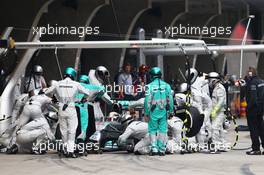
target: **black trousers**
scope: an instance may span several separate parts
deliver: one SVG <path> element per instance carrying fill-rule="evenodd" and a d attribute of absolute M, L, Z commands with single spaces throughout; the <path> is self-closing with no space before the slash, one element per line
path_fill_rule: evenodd
<path fill-rule="evenodd" d="M 250 131 L 250 135 L 252 143 L 252 150 L 257 151 L 261 150 L 260 149 L 260 143 L 264 149 L 264 128 L 263 119 L 263 115 L 258 115 L 256 111 L 253 111 L 247 110 L 247 118 L 248 126 Z"/>

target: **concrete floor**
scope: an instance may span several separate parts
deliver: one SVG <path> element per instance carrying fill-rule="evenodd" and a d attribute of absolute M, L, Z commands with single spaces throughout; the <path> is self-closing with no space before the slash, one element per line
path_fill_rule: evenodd
<path fill-rule="evenodd" d="M 85 157 L 74 159 L 59 158 L 57 154 L 50 153 L 42 156 L 32 155 L 26 155 L 22 154 L 18 155 L 12 155 L 0 154 L 0 174 L 7 175 L 12 175 L 16 174 L 23 175 L 29 175 L 34 174 L 43 175 L 54 174 L 59 175 L 100 174 L 104 175 L 109 174 L 121 175 L 128 174 L 126 175 L 134 174 L 138 175 L 143 174 L 145 175 L 150 174 L 184 174 L 207 175 L 224 175 L 229 174 L 234 175 L 238 174 L 247 175 L 259 174 L 262 175 L 264 172 L 264 156 L 248 156 L 245 154 L 245 150 L 232 150 L 232 151 L 215 155 L 198 153 L 181 155 L 180 154 L 172 155 L 168 155 L 164 157 L 136 156 L 132 154 L 127 154 L 123 152 L 109 153 L 105 153 L 101 155 L 89 155 Z M 235 148 L 246 148 L 250 146 L 250 142 L 248 132 L 241 132 L 238 146 Z"/>

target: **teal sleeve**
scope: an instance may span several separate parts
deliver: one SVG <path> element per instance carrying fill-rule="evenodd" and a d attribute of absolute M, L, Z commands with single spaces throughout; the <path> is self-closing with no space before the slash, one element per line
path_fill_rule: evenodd
<path fill-rule="evenodd" d="M 147 116 L 151 115 L 150 114 L 149 104 L 150 92 L 149 87 L 145 87 L 147 88 L 146 91 L 144 102 L 144 114 Z"/>
<path fill-rule="evenodd" d="M 81 100 L 84 96 L 84 94 L 80 92 L 79 91 L 75 98 L 79 100 Z M 86 89 L 87 89 L 84 83 L 79 83 Z"/>
<path fill-rule="evenodd" d="M 129 101 L 123 101 L 125 100 L 121 101 L 118 101 L 118 103 L 123 107 L 121 108 L 127 109 L 129 106 Z"/>
<path fill-rule="evenodd" d="M 83 98 L 84 96 L 84 94 L 78 93 L 75 98 L 79 100 Z"/>
<path fill-rule="evenodd" d="M 170 108 L 169 112 L 172 113 L 173 111 L 174 102 L 173 101 L 173 97 L 170 85 L 169 84 L 167 90 L 168 88 L 168 93 L 167 91 L 169 98 L 169 102 Z"/>
<path fill-rule="evenodd" d="M 98 85 L 87 85 L 87 88 L 92 91 L 95 92 L 96 92 L 96 97 L 98 98 L 102 98 L 103 95 L 104 97 L 105 90 L 104 86 Z"/>

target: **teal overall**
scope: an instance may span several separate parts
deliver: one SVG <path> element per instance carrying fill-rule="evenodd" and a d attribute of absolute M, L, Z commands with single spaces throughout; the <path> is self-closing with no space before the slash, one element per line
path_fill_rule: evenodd
<path fill-rule="evenodd" d="M 78 139 L 82 139 L 84 141 L 86 138 L 86 132 L 88 127 L 89 115 L 88 106 L 88 102 L 84 102 L 86 103 L 75 103 L 76 107 L 78 107 L 80 111 L 80 118 L 81 134 L 76 138 Z M 103 94 L 102 92 L 104 92 L 104 88 L 103 86 L 95 85 L 88 84 L 84 83 L 81 82 L 80 84 L 84 87 L 89 90 L 90 94 L 96 94 L 96 98 L 100 98 Z M 84 96 L 84 94 L 78 93 L 80 94 L 77 94 L 76 98 L 79 102 Z"/>
<path fill-rule="evenodd" d="M 147 89 L 144 104 L 144 114 L 149 117 L 148 127 L 148 131 L 150 135 L 151 145 L 151 150 L 154 152 L 165 152 L 166 147 L 167 131 L 168 126 L 167 125 L 167 117 L 168 113 L 172 113 L 173 111 L 173 99 L 170 85 L 163 81 L 158 78 L 155 78 L 151 83 L 147 85 Z"/>

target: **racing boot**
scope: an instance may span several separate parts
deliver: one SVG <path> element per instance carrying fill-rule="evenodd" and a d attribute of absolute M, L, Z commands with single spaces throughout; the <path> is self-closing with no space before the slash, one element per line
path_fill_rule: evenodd
<path fill-rule="evenodd" d="M 161 156 L 165 156 L 166 146 L 166 138 L 167 138 L 166 134 L 160 133 L 159 132 L 158 137 L 157 144 L 159 152 L 160 157 Z"/>
<path fill-rule="evenodd" d="M 150 156 L 154 156 L 159 155 L 158 149 L 154 148 L 152 148 L 149 154 Z"/>
<path fill-rule="evenodd" d="M 249 155 L 261 155 L 261 151 L 257 150 L 259 151 L 249 150 L 251 151 L 247 151 L 246 154 Z"/>
<path fill-rule="evenodd" d="M 76 154 L 72 152 L 68 152 L 66 155 L 67 158 L 77 158 L 78 157 L 77 154 Z"/>
<path fill-rule="evenodd" d="M 152 134 L 150 134 L 151 145 L 151 149 L 149 155 L 152 156 L 158 155 L 158 148 L 157 144 L 156 135 Z"/>

